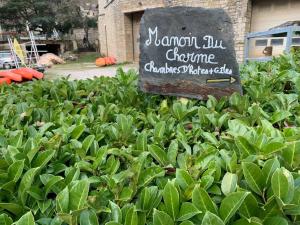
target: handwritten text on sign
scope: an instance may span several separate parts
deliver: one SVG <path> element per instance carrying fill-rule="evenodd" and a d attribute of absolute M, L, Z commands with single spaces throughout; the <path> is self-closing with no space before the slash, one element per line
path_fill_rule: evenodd
<path fill-rule="evenodd" d="M 212 53 L 203 53 L 207 50 L 213 49 L 217 49 L 225 51 L 227 47 L 223 46 L 223 41 L 217 39 L 211 35 L 206 35 L 201 38 L 203 40 L 199 40 L 199 37 L 191 36 L 184 36 L 180 37 L 176 36 L 164 36 L 161 38 L 159 38 L 159 29 L 157 26 L 154 28 L 148 28 L 148 38 L 145 43 L 146 46 L 159 47 L 166 47 L 170 48 L 166 52 L 165 57 L 166 61 L 165 65 L 161 67 L 157 66 L 153 60 L 145 64 L 144 70 L 148 72 L 160 74 L 180 74 L 203 75 L 221 74 L 232 75 L 232 69 L 228 68 L 226 64 L 220 66 L 218 61 L 216 59 L 216 55 Z M 183 63 L 185 65 L 174 66 L 170 66 L 167 62 L 174 62 Z M 186 49 L 188 46 L 194 50 L 190 52 L 179 52 L 182 48 Z M 204 68 L 199 65 L 195 68 L 193 64 L 212 65 L 208 68 L 209 67 Z"/>
<path fill-rule="evenodd" d="M 140 47 L 139 86 L 142 91 L 148 93 L 203 99 L 207 99 L 210 94 L 218 98 L 230 95 L 235 92 L 242 93 L 239 72 L 239 67 L 236 60 L 234 41 L 234 33 L 231 20 L 227 13 L 222 9 L 208 9 L 196 7 L 169 7 L 165 8 L 146 9 L 142 18 L 140 29 Z"/>

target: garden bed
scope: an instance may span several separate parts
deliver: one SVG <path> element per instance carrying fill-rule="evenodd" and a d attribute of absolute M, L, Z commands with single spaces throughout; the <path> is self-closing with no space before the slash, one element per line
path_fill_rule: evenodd
<path fill-rule="evenodd" d="M 194 224 L 213 225 L 231 224 L 238 225 L 253 224 L 282 225 L 300 224 L 300 107 L 299 103 L 300 83 L 299 55 L 292 55 L 278 58 L 263 64 L 252 63 L 242 69 L 244 96 L 236 94 L 218 100 L 211 96 L 208 101 L 187 100 L 140 93 L 137 87 L 137 76 L 134 71 L 124 72 L 119 70 L 116 78 L 99 77 L 92 80 L 69 81 L 65 79 L 28 82 L 20 85 L 0 86 L 0 224 L 39 225 L 79 224 L 136 225 L 150 224 L 159 225 L 190 225 Z"/>

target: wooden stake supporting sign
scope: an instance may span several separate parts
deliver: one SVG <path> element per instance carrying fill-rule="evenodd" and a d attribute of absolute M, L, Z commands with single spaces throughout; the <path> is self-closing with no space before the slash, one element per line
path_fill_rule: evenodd
<path fill-rule="evenodd" d="M 146 10 L 141 22 L 140 37 L 140 76 L 139 83 L 141 90 L 145 92 L 166 95 L 178 96 L 202 99 L 207 99 L 207 95 L 212 95 L 218 98 L 230 95 L 235 92 L 243 93 L 240 82 L 239 70 L 234 49 L 234 39 L 232 23 L 229 17 L 225 11 L 221 9 L 210 9 L 186 7 L 175 7 L 173 8 L 159 8 Z"/>

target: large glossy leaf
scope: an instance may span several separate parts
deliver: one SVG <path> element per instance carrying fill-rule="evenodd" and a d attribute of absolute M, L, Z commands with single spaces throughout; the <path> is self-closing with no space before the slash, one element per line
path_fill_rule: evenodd
<path fill-rule="evenodd" d="M 288 221 L 285 219 L 281 217 L 277 216 L 278 217 L 271 217 L 267 219 L 264 221 L 264 225 L 289 225 Z"/>
<path fill-rule="evenodd" d="M 285 176 L 283 169 L 277 169 L 274 173 L 271 180 L 272 188 L 274 195 L 281 199 L 282 200 L 286 199 L 289 195 L 289 194 L 293 194 L 291 193 L 289 193 L 289 181 L 287 176 Z"/>
<path fill-rule="evenodd" d="M 34 217 L 33 216 L 31 212 L 29 212 L 25 214 L 14 224 L 17 225 L 35 225 Z"/>
<path fill-rule="evenodd" d="M 216 146 L 220 145 L 219 144 L 218 140 L 215 136 L 215 134 L 207 132 L 203 132 L 202 134 L 205 139 L 212 144 Z"/>
<path fill-rule="evenodd" d="M 122 221 L 122 213 L 120 207 L 116 204 L 115 203 L 110 201 L 111 216 L 112 220 L 112 221 L 121 223 Z"/>
<path fill-rule="evenodd" d="M 182 203 L 179 214 L 177 220 L 178 221 L 184 221 L 189 219 L 202 212 L 198 210 L 193 203 L 187 202 L 183 202 L 185 203 Z"/>
<path fill-rule="evenodd" d="M 185 116 L 187 112 L 186 109 L 185 105 L 179 102 L 177 102 L 173 104 L 172 109 L 173 115 L 176 119 L 180 120 L 184 119 Z"/>
<path fill-rule="evenodd" d="M 45 217 L 40 219 L 36 221 L 37 224 L 42 225 L 62 225 L 63 223 L 63 222 L 58 216 L 52 219 L 53 218 L 45 218 Z"/>
<path fill-rule="evenodd" d="M 241 206 L 245 199 L 249 194 L 249 192 L 235 192 L 237 193 L 232 193 L 223 199 L 221 203 L 219 211 L 220 215 L 220 216 L 223 220 L 225 224 L 229 222 L 229 221 L 235 214 Z"/>
<path fill-rule="evenodd" d="M 1 214 L 0 217 L 0 224 L 3 225 L 11 225 L 13 222 L 12 217 L 11 219 L 8 215 L 4 214 Z"/>
<path fill-rule="evenodd" d="M 295 183 L 293 175 L 290 171 L 284 168 L 282 168 L 283 172 L 283 174 L 287 177 L 288 183 L 288 194 L 286 198 L 284 200 L 285 203 L 291 203 L 293 201 L 295 194 Z M 299 191 L 299 186 L 298 189 Z"/>
<path fill-rule="evenodd" d="M 124 187 L 120 194 L 119 198 L 117 198 L 117 200 L 124 201 L 128 201 L 132 198 L 133 192 L 132 188 L 128 187 Z"/>
<path fill-rule="evenodd" d="M 260 211 L 260 218 L 265 219 L 276 216 L 276 215 L 280 214 L 280 210 L 281 211 L 275 197 L 273 195 L 272 197 L 268 199 L 268 200 L 262 208 L 264 210 Z"/>
<path fill-rule="evenodd" d="M 182 222 L 178 225 L 194 225 L 194 223 L 188 220 Z"/>
<path fill-rule="evenodd" d="M 39 129 L 39 133 L 42 135 L 44 135 L 47 130 L 50 130 L 48 129 L 56 124 L 49 122 L 51 123 L 46 123 L 41 127 Z"/>
<path fill-rule="evenodd" d="M 30 189 L 31 186 L 34 181 L 35 176 L 39 170 L 39 167 L 35 168 L 33 168 L 27 171 L 23 176 L 20 183 L 18 191 L 18 195 L 23 204 L 25 204 L 27 196 L 27 195 L 26 191 Z"/>
<path fill-rule="evenodd" d="M 92 144 L 95 139 L 95 135 L 90 135 L 86 137 L 82 143 L 82 148 L 85 153 L 87 153 Z"/>
<path fill-rule="evenodd" d="M 146 168 L 145 170 L 141 171 L 141 173 L 138 182 L 139 187 L 143 187 L 147 185 L 156 178 L 161 177 L 163 177 L 165 174 L 165 170 L 162 168 L 157 166 L 153 166 L 153 167 Z"/>
<path fill-rule="evenodd" d="M 80 218 L 80 225 L 99 225 L 98 218 L 95 212 L 94 212 L 90 210 L 86 210 L 82 212 L 81 211 Z"/>
<path fill-rule="evenodd" d="M 136 142 L 136 146 L 137 150 L 142 151 L 147 151 L 148 147 L 147 142 L 148 144 L 148 137 L 146 132 L 142 132 L 144 133 L 140 133 L 137 138 Z"/>
<path fill-rule="evenodd" d="M 70 197 L 69 188 L 67 187 L 57 195 L 56 200 L 56 208 L 57 212 L 62 213 L 68 213 L 69 211 L 69 207 Z"/>
<path fill-rule="evenodd" d="M 278 111 L 276 112 L 272 115 L 271 120 L 273 124 L 278 122 L 284 120 L 290 116 L 291 116 L 291 113 L 288 111 Z"/>
<path fill-rule="evenodd" d="M 216 215 L 208 211 L 205 214 L 205 215 L 202 221 L 201 225 L 225 225 L 223 221 Z"/>
<path fill-rule="evenodd" d="M 12 181 L 17 182 L 20 178 L 22 174 L 24 167 L 24 160 L 17 160 L 19 161 L 15 161 L 12 165 L 9 166 L 8 171 L 8 177 L 10 181 Z"/>
<path fill-rule="evenodd" d="M 254 155 L 256 154 L 256 150 L 254 146 L 250 144 L 250 143 L 245 137 L 239 136 L 235 138 L 235 143 L 240 151 L 241 154 L 245 157 L 249 156 L 250 155 Z"/>
<path fill-rule="evenodd" d="M 176 166 L 176 161 L 178 153 L 178 141 L 176 140 L 172 140 L 170 145 L 168 149 L 167 156 L 169 162 L 174 166 Z"/>
<path fill-rule="evenodd" d="M 72 132 L 71 135 L 72 139 L 75 139 L 76 140 L 81 136 L 85 129 L 85 125 L 83 124 L 76 126 Z"/>
<path fill-rule="evenodd" d="M 7 148 L 8 149 L 2 149 L 3 154 L 2 152 L 4 158 L 6 162 L 6 163 L 11 164 L 18 159 L 16 159 L 16 155 L 18 155 L 20 153 L 18 149 L 15 147 L 9 145 Z"/>
<path fill-rule="evenodd" d="M 262 170 L 263 175 L 265 182 L 265 186 L 268 187 L 271 183 L 271 179 L 273 174 L 276 170 L 276 169 L 280 168 L 280 164 L 277 158 L 273 158 L 275 159 L 270 159 L 267 161 L 265 163 Z"/>
<path fill-rule="evenodd" d="M 54 190 L 55 185 L 60 181 L 63 180 L 63 177 L 59 176 L 54 176 L 50 174 L 43 174 L 45 175 L 41 175 L 40 178 L 42 182 L 45 186 L 45 189 L 44 192 L 46 196 L 53 188 Z"/>
<path fill-rule="evenodd" d="M 38 153 L 37 158 L 36 156 L 36 160 L 35 158 L 32 163 L 33 167 L 38 167 L 42 168 L 47 165 L 47 164 L 52 158 L 54 156 L 55 152 L 54 150 L 49 150 L 42 152 Z"/>
<path fill-rule="evenodd" d="M 27 156 L 27 157 L 29 160 L 31 162 L 39 151 L 40 147 L 38 145 L 37 147 L 35 143 L 32 143 L 32 144 L 28 150 L 27 152 L 26 150 Z"/>
<path fill-rule="evenodd" d="M 137 204 L 138 209 L 144 211 L 149 211 L 158 206 L 161 201 L 162 197 L 161 193 L 156 186 L 151 186 L 153 187 L 148 187 L 144 188 L 139 197 Z"/>
<path fill-rule="evenodd" d="M 71 167 L 69 171 L 68 169 L 68 172 L 65 177 L 65 182 L 67 185 L 71 183 L 72 181 L 76 181 L 79 178 L 80 174 L 80 169 L 78 168 Z"/>
<path fill-rule="evenodd" d="M 176 219 L 179 213 L 179 206 L 180 208 L 179 202 L 180 204 L 179 194 L 177 189 L 173 183 L 169 181 L 165 186 L 163 192 L 163 199 L 165 204 L 166 210 L 166 211 L 171 217 L 174 221 Z"/>
<path fill-rule="evenodd" d="M 86 203 L 89 191 L 89 184 L 88 180 L 80 180 L 82 181 L 78 181 L 70 188 L 69 195 L 69 209 L 72 210 L 78 210 L 83 209 Z"/>
<path fill-rule="evenodd" d="M 128 210 L 125 218 L 125 222 L 124 225 L 138 225 L 138 217 L 137 212 L 135 208 L 135 206 L 132 207 Z"/>
<path fill-rule="evenodd" d="M 48 208 L 49 210 L 49 208 L 51 205 L 52 204 L 52 200 L 48 199 L 49 200 L 43 201 L 44 200 L 38 201 L 38 206 L 41 212 L 44 213 L 45 213 Z"/>
<path fill-rule="evenodd" d="M 174 225 L 174 221 L 172 219 L 167 213 L 154 209 L 153 218 L 153 225 Z"/>
<path fill-rule="evenodd" d="M 184 190 L 191 185 L 193 185 L 195 183 L 194 180 L 190 174 L 186 171 L 181 169 L 177 169 L 176 172 L 176 183 Z"/>
<path fill-rule="evenodd" d="M 242 163 L 243 173 L 245 178 L 247 182 L 247 183 L 251 189 L 251 190 L 260 195 L 262 195 L 264 185 L 264 181 L 263 174 L 260 168 L 256 164 L 248 162 L 244 162 Z"/>
<path fill-rule="evenodd" d="M 237 187 L 238 176 L 235 174 L 234 174 L 227 172 L 224 176 L 222 181 L 221 186 L 222 191 L 226 196 L 231 193 L 235 191 Z"/>
<path fill-rule="evenodd" d="M 259 214 L 259 209 L 260 211 L 257 200 L 254 196 L 253 194 L 249 194 L 245 199 L 240 208 L 239 209 L 239 213 L 244 217 L 250 219 L 252 217 L 257 217 Z"/>
<path fill-rule="evenodd" d="M 235 152 L 231 155 L 231 153 L 227 151 L 223 150 L 222 150 L 219 152 L 226 165 L 226 169 L 228 172 L 235 173 L 237 168 L 237 156 Z"/>
<path fill-rule="evenodd" d="M 266 155 L 272 154 L 282 150 L 283 148 L 284 150 L 285 145 L 283 143 L 279 142 L 272 142 L 267 144 L 262 148 L 262 152 Z"/>
<path fill-rule="evenodd" d="M 166 122 L 164 121 L 162 121 L 160 122 L 155 125 L 154 132 L 154 138 L 158 139 L 156 140 L 161 140 L 163 137 L 165 132 Z"/>
<path fill-rule="evenodd" d="M 4 203 L 0 203 L 0 208 L 6 210 L 11 213 L 17 216 L 21 216 L 24 210 L 24 209 L 20 204 L 12 203 L 6 203 L 2 202 Z"/>
<path fill-rule="evenodd" d="M 162 165 L 165 166 L 169 165 L 168 164 L 168 159 L 167 154 L 163 149 L 156 145 L 150 145 L 149 147 L 149 151 L 154 159 Z"/>
<path fill-rule="evenodd" d="M 210 212 L 217 215 L 218 213 L 217 208 L 215 204 L 206 191 L 202 188 L 198 186 L 196 186 L 193 191 L 192 196 L 192 201 L 193 203 L 200 211 L 205 212 L 209 211 Z"/>
<path fill-rule="evenodd" d="M 248 219 L 240 219 L 234 222 L 233 225 L 263 225 L 263 223 L 259 218 L 255 217 Z"/>
<path fill-rule="evenodd" d="M 300 141 L 294 141 L 294 142 L 287 144 L 285 148 L 282 153 L 282 155 L 285 161 L 290 167 L 295 168 L 299 164 L 300 160 L 300 150 L 299 152 L 300 145 Z"/>
<path fill-rule="evenodd" d="M 282 208 L 284 208 L 284 214 L 286 215 L 295 216 L 299 216 L 300 214 L 300 205 L 295 205 L 291 204 L 293 205 L 286 205 Z"/>
<path fill-rule="evenodd" d="M 14 132 L 14 134 L 12 138 L 11 139 L 10 145 L 11 145 L 17 148 L 20 147 L 21 147 L 23 139 L 23 131 L 21 130 Z"/>

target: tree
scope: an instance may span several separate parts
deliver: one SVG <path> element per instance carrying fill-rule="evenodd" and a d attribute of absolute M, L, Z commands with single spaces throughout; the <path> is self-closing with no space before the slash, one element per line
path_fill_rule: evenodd
<path fill-rule="evenodd" d="M 84 30 L 85 34 L 84 41 L 86 44 L 87 48 L 91 48 L 91 44 L 89 41 L 89 32 L 90 28 L 94 28 L 97 27 L 97 13 L 96 15 L 92 14 L 96 11 L 95 10 L 93 7 L 93 4 L 87 3 L 82 3 L 80 4 L 81 10 L 81 17 L 83 18 L 81 26 Z"/>
<path fill-rule="evenodd" d="M 11 0 L 7 0 L 1 8 L 0 6 L 0 22 L 3 28 L 9 30 L 16 30 L 17 32 L 21 32 L 26 30 L 26 24 L 28 24 L 31 30 L 38 31 L 44 34 L 51 35 L 54 29 L 64 34 L 69 32 L 73 28 L 77 26 L 81 23 L 82 19 L 81 11 L 79 5 L 75 4 L 77 0 Z"/>

